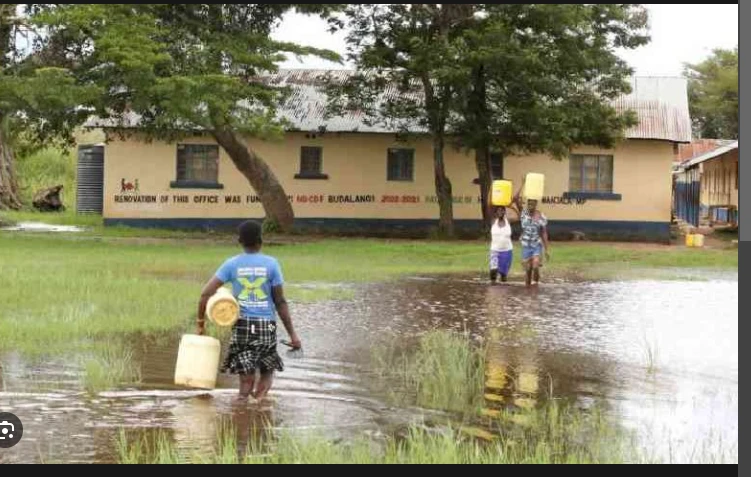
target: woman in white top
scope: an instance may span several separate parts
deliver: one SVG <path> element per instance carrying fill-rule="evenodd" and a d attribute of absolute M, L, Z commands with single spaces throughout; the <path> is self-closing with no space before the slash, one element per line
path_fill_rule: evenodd
<path fill-rule="evenodd" d="M 494 218 L 491 233 L 491 255 L 490 259 L 491 269 L 491 280 L 492 284 L 496 284 L 499 277 L 503 283 L 507 283 L 509 274 L 513 261 L 513 252 L 512 229 L 507 217 L 506 208 L 502 207 L 497 207 L 494 211 Z"/>

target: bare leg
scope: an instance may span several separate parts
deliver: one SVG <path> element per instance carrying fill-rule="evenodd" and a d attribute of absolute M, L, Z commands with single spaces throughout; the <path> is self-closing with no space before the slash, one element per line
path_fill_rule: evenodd
<path fill-rule="evenodd" d="M 261 378 L 259 382 L 254 396 L 256 400 L 260 401 L 264 400 L 267 396 L 272 387 L 274 379 L 274 372 L 261 373 Z"/>
<path fill-rule="evenodd" d="M 532 263 L 533 273 L 533 282 L 535 285 L 539 284 L 540 280 L 540 259 L 541 258 L 538 257 L 534 258 Z"/>
<path fill-rule="evenodd" d="M 533 272 L 532 267 L 532 262 L 530 261 L 526 261 L 524 267 L 525 267 L 526 277 L 526 285 L 527 287 L 531 287 L 532 283 L 532 276 Z"/>
<path fill-rule="evenodd" d="M 238 399 L 238 401 L 247 402 L 250 397 L 253 396 L 255 385 L 255 375 L 242 375 L 239 377 L 240 385 L 240 389 Z"/>
<path fill-rule="evenodd" d="M 491 282 L 494 286 L 496 284 L 498 277 L 498 271 L 496 270 L 492 270 L 490 274 Z"/>

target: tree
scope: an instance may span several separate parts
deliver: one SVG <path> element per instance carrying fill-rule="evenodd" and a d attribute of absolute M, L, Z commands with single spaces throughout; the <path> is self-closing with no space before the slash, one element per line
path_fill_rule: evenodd
<path fill-rule="evenodd" d="M 57 139 L 69 137 L 72 130 L 84 117 L 76 107 L 81 101 L 85 102 L 95 94 L 93 88 L 75 85 L 75 78 L 65 69 L 44 67 L 36 61 L 46 44 L 24 14 L 40 6 L 32 4 L 0 4 L 0 209 L 19 209 L 22 205 L 19 199 L 14 144 L 18 137 L 18 131 L 24 131 L 26 139 L 36 144 L 47 143 Z M 23 50 L 19 45 L 26 46 Z"/>
<path fill-rule="evenodd" d="M 611 105 L 612 100 L 631 90 L 627 79 L 633 72 L 615 53 L 616 48 L 635 48 L 648 42 L 646 11 L 638 5 L 576 4 L 485 4 L 477 8 L 482 13 L 473 17 L 474 26 L 463 31 L 458 67 L 471 73 L 456 86 L 458 105 L 451 125 L 461 147 L 475 151 L 475 161 L 480 180 L 483 216 L 486 227 L 490 227 L 491 151 L 506 156 L 513 154 L 546 153 L 561 160 L 577 145 L 593 145 L 611 148 L 627 128 L 636 123 L 632 112 L 618 112 Z"/>
<path fill-rule="evenodd" d="M 275 71 L 285 54 L 314 55 L 338 61 L 335 53 L 272 40 L 269 35 L 285 13 L 293 10 L 327 16 L 337 8 L 337 4 L 306 5 L 281 4 L 64 4 L 39 15 L 37 19 L 73 61 L 73 71 L 80 84 L 97 86 L 105 92 L 91 106 L 96 115 L 119 127 L 121 134 L 141 134 L 149 138 L 172 140 L 199 132 L 211 135 L 225 151 L 259 196 L 265 210 L 267 222 L 287 232 L 294 226 L 294 212 L 286 193 L 268 164 L 247 145 L 245 136 L 271 138 L 282 134 L 285 124 L 277 119 L 276 110 L 285 92 L 262 81 L 264 74 Z M 136 131 L 126 129 L 135 117 L 139 121 Z"/>
<path fill-rule="evenodd" d="M 691 112 L 695 127 L 695 132 L 699 137 L 717 139 L 739 139 L 739 69 L 738 51 L 737 47 L 732 50 L 716 49 L 709 58 L 698 64 L 686 66 L 685 74 L 689 80 L 689 92 Z"/>
<path fill-rule="evenodd" d="M 427 132 L 432 137 L 435 184 L 440 212 L 439 233 L 449 238 L 454 235 L 452 184 L 446 174 L 444 156 L 449 120 L 455 95 L 455 85 L 460 82 L 463 72 L 458 68 L 457 43 L 462 26 L 472 18 L 474 6 L 459 4 L 353 4 L 345 11 L 350 29 L 347 39 L 350 58 L 359 70 L 343 84 L 331 84 L 329 90 L 331 111 L 354 110 L 363 111 L 371 122 L 389 124 L 403 132 Z"/>

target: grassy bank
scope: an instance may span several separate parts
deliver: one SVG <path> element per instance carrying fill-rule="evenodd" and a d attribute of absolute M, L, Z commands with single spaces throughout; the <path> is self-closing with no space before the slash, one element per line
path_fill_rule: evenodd
<path fill-rule="evenodd" d="M 161 433 L 152 441 L 145 439 L 129 439 L 124 434 L 118 442 L 118 462 L 124 464 L 314 464 L 376 464 L 483 464 L 618 464 L 636 461 L 611 441 L 603 440 L 601 447 L 608 447 L 606 454 L 590 448 L 574 448 L 562 438 L 527 440 L 523 437 L 513 438 L 500 438 L 494 443 L 479 442 L 449 428 L 429 430 L 414 428 L 404 437 L 389 439 L 385 442 L 378 442 L 363 438 L 344 444 L 334 444 L 322 436 L 284 436 L 267 445 L 250 446 L 246 449 L 239 447 L 236 439 L 231 435 L 217 438 L 217 450 L 211 453 L 186 453 L 177 449 L 167 435 Z"/>
<path fill-rule="evenodd" d="M 57 353 L 72 348 L 74 344 L 127 333 L 169 331 L 190 325 L 200 287 L 225 259 L 240 252 L 230 241 L 156 240 L 27 235 L 0 232 L 0 302 L 10 304 L 0 309 L 0 349 L 11 347 L 25 351 Z M 376 282 L 412 275 L 464 273 L 485 276 L 487 256 L 485 244 L 362 240 L 324 240 L 314 242 L 268 248 L 282 263 L 292 299 L 308 301 L 351 298 L 353 291 L 327 286 L 332 284 Z M 652 267 L 737 269 L 737 251 L 713 250 L 696 251 L 677 247 L 633 248 L 607 244 L 556 244 L 553 260 L 546 270 L 547 274 L 591 273 L 604 270 L 613 275 Z M 518 259 L 513 272 L 518 276 L 521 271 Z M 306 283 L 319 286 L 305 288 Z"/>

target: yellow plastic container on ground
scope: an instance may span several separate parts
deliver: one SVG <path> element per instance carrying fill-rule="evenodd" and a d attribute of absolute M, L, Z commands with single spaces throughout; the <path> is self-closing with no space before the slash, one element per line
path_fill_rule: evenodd
<path fill-rule="evenodd" d="M 233 327 L 239 318 L 239 304 L 230 291 L 225 288 L 221 288 L 209 301 L 207 307 L 207 318 L 220 327 Z"/>
<path fill-rule="evenodd" d="M 705 244 L 705 236 L 703 235 L 697 234 L 695 235 L 694 236 L 694 242 L 693 246 L 696 248 L 703 248 Z"/>
<path fill-rule="evenodd" d="M 192 335 L 187 335 L 182 338 L 179 350 L 175 374 L 175 385 L 183 387 L 204 390 L 214 390 L 216 386 L 221 353 L 221 342 L 211 337 Z"/>
<path fill-rule="evenodd" d="M 513 183 L 509 181 L 496 181 L 493 183 L 492 198 L 492 205 L 496 207 L 509 207 L 513 201 Z"/>
<path fill-rule="evenodd" d="M 527 200 L 542 201 L 545 194 L 545 176 L 541 174 L 531 173 L 527 175 L 525 184 L 524 197 Z"/>
<path fill-rule="evenodd" d="M 695 236 L 691 234 L 688 234 L 686 237 L 686 247 L 691 248 L 693 248 L 695 243 Z"/>

